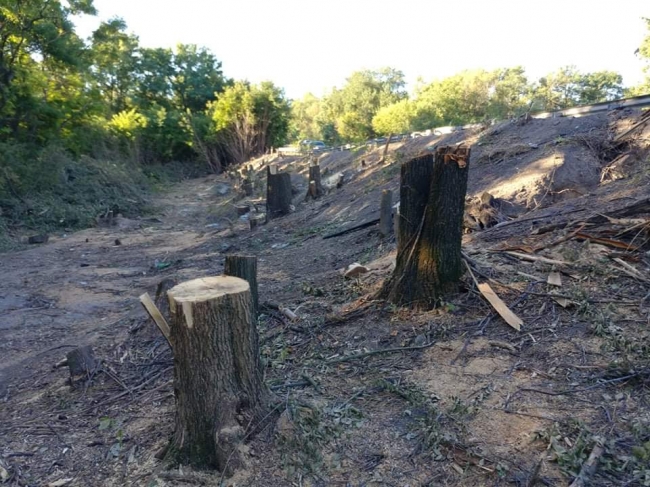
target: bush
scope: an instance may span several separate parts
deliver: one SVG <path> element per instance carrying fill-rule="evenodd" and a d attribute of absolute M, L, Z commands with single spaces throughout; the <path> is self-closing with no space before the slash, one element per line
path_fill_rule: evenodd
<path fill-rule="evenodd" d="M 93 225 L 97 216 L 110 210 L 121 213 L 125 216 L 135 216 L 146 208 L 149 182 L 140 168 L 128 163 L 94 159 L 86 157 L 75 160 L 62 150 L 56 147 L 33 150 L 23 145 L 3 143 L 0 147 L 0 209 L 4 225 L 11 227 L 20 226 L 39 231 L 50 231 L 58 228 L 75 229 Z"/>

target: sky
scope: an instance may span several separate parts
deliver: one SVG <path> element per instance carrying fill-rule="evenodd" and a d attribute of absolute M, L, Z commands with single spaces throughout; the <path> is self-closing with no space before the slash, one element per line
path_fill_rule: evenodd
<path fill-rule="evenodd" d="M 532 80 L 563 66 L 576 65 L 581 71 L 612 70 L 622 74 L 626 85 L 631 86 L 643 80 L 642 62 L 634 53 L 648 31 L 642 17 L 650 17 L 649 0 L 501 0 L 222 0 L 94 0 L 99 16 L 78 18 L 76 22 L 79 34 L 87 38 L 102 20 L 121 16 L 144 47 L 172 47 L 179 43 L 195 44 L 209 48 L 222 63 L 224 75 L 257 83 L 267 79 L 284 88 L 290 98 L 300 98 L 309 91 L 319 97 L 334 86 L 341 86 L 353 71 L 389 66 L 403 71 L 411 89 L 419 77 L 428 82 L 468 69 L 523 66 Z"/>

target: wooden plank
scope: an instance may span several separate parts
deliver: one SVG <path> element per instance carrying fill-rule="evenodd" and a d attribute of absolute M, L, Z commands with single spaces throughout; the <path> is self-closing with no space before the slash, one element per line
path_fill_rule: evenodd
<path fill-rule="evenodd" d="M 518 331 L 520 331 L 523 321 L 515 314 L 508 307 L 496 294 L 488 283 L 482 283 L 478 285 L 478 289 L 485 298 L 505 321 L 512 327 Z"/>
<path fill-rule="evenodd" d="M 170 328 L 168 324 L 163 316 L 151 298 L 148 293 L 144 293 L 139 297 L 140 301 L 149 315 L 154 321 L 168 342 L 169 342 L 170 338 Z"/>

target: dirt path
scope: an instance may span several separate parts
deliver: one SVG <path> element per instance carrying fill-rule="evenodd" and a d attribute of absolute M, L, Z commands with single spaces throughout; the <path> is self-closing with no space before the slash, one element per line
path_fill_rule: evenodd
<path fill-rule="evenodd" d="M 214 182 L 212 178 L 185 182 L 175 187 L 170 193 L 158 198 L 159 216 L 137 220 L 121 219 L 115 227 L 90 229 L 62 237 L 53 237 L 48 244 L 0 256 L 0 267 L 3 277 L 0 283 L 0 329 L 3 338 L 0 342 L 0 398 L 8 393 L 9 384 L 17 379 L 25 380 L 40 369 L 36 364 L 53 363 L 71 347 L 103 340 L 113 340 L 128 328 L 117 324 L 142 314 L 137 298 L 141 292 L 154 290 L 165 265 L 179 265 L 173 261 L 184 255 L 182 265 L 186 269 L 200 262 L 205 272 L 217 264 L 195 249 L 213 241 L 205 232 L 206 218 L 213 196 L 210 192 Z"/>

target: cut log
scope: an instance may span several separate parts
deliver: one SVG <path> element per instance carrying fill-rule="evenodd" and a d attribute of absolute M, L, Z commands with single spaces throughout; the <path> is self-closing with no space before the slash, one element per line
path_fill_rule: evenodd
<path fill-rule="evenodd" d="M 277 165 L 268 166 L 267 175 L 267 219 L 269 220 L 289 214 L 292 200 L 292 191 L 290 173 L 277 173 Z M 276 174 L 273 173 L 273 168 L 275 168 Z"/>
<path fill-rule="evenodd" d="M 392 223 L 392 192 L 389 190 L 383 190 L 380 205 L 380 219 L 379 230 L 382 237 L 385 238 L 389 237 L 392 231 L 393 226 Z"/>
<path fill-rule="evenodd" d="M 236 277 L 246 280 L 249 283 L 253 307 L 253 317 L 257 317 L 258 313 L 258 293 L 257 270 L 257 257 L 253 256 L 237 255 L 227 255 L 224 264 L 224 275 Z"/>
<path fill-rule="evenodd" d="M 28 239 L 28 243 L 31 244 L 42 244 L 47 243 L 49 239 L 49 235 L 45 234 L 41 234 L 37 235 L 31 236 Z"/>
<path fill-rule="evenodd" d="M 401 168 L 400 211 L 396 267 L 392 275 L 385 283 L 378 296 L 399 305 L 428 310 L 438 304 L 443 295 L 457 291 L 460 278 L 463 272 L 461 257 L 461 245 L 464 207 L 467 183 L 470 149 L 466 147 L 439 147 L 434 155 L 428 154 L 404 163 Z"/>
<path fill-rule="evenodd" d="M 174 461 L 199 467 L 217 468 L 227 475 L 241 464 L 241 451 L 239 445 L 247 434 L 247 427 L 259 425 L 267 409 L 267 394 L 263 384 L 257 330 L 253 319 L 250 286 L 245 280 L 230 275 L 197 279 L 180 284 L 168 291 L 171 314 L 171 340 L 174 351 L 174 385 L 176 401 L 176 419 L 175 430 L 167 456 Z"/>

